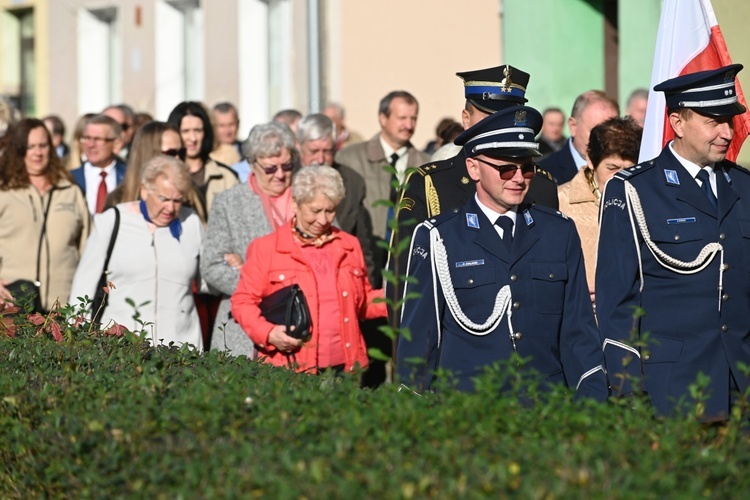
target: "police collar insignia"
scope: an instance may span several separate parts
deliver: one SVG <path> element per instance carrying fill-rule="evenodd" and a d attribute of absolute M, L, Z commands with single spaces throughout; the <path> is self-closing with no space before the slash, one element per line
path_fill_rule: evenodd
<path fill-rule="evenodd" d="M 527 225 L 528 226 L 529 226 L 533 225 L 534 221 L 534 220 L 529 211 L 524 209 L 523 213 L 524 219 Z"/>
<path fill-rule="evenodd" d="M 666 179 L 667 183 L 673 185 L 680 185 L 680 183 L 678 175 L 676 171 L 675 170 L 665 169 L 664 172 Z"/>
<path fill-rule="evenodd" d="M 468 227 L 479 229 L 479 222 L 477 214 L 471 213 L 467 213 L 466 216 L 466 222 Z"/>
<path fill-rule="evenodd" d="M 732 182 L 731 176 L 730 178 L 728 171 L 722 170 L 722 174 L 723 173 L 726 180 L 730 185 Z"/>

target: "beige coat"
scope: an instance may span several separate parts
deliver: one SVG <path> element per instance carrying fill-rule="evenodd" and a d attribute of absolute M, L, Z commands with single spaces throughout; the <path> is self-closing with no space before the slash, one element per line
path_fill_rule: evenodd
<path fill-rule="evenodd" d="M 42 305 L 46 310 L 52 307 L 57 298 L 64 306 L 67 302 L 74 274 L 91 228 L 91 221 L 84 195 L 78 186 L 65 179 L 42 197 L 35 188 L 31 187 L 0 192 L 0 271 L 0 278 L 9 283 L 19 279 L 36 280 L 37 258 L 45 208 L 49 205 L 47 226 L 41 247 L 39 280 L 41 284 Z"/>
<path fill-rule="evenodd" d="M 599 201 L 589 184 L 585 175 L 585 169 L 580 169 L 572 180 L 558 187 L 559 210 L 574 221 L 580 237 L 586 269 L 587 282 L 590 290 L 594 291 L 595 283 L 596 254 L 598 237 L 598 223 Z"/>
<path fill-rule="evenodd" d="M 213 160 L 209 159 L 205 164 L 206 194 L 206 215 L 210 212 L 214 197 L 218 194 L 240 183 L 237 176 L 228 166 L 218 164 Z"/>

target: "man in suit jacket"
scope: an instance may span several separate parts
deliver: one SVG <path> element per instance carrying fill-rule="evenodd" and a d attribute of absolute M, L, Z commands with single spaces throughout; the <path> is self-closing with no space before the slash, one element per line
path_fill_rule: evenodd
<path fill-rule="evenodd" d="M 553 176 L 559 186 L 571 180 L 580 169 L 586 167 L 586 153 L 590 132 L 593 127 L 611 118 L 619 115 L 619 106 L 616 101 L 603 92 L 596 90 L 590 90 L 578 96 L 574 103 L 568 125 L 571 137 L 563 147 L 540 161 L 539 165 Z"/>
<path fill-rule="evenodd" d="M 601 222 L 596 275 L 596 307 L 613 396 L 645 392 L 658 415 L 687 412 L 706 420 L 727 420 L 734 402 L 748 389 L 748 374 L 739 365 L 750 365 L 750 200 L 750 172 L 724 159 L 734 134 L 732 117 L 745 112 L 736 95 L 735 75 L 743 66 L 736 65 L 685 75 L 659 84 L 653 90 L 665 92 L 669 123 L 676 136 L 655 159 L 619 172 L 606 186 L 601 205 Z M 699 373 L 709 377 L 697 400 L 694 390 Z"/>
<path fill-rule="evenodd" d="M 533 158 L 538 156 L 538 144 L 533 140 L 541 128 L 542 116 L 534 109 L 523 105 L 499 111 L 465 131 L 454 143 L 464 146 L 468 174 L 476 184 L 476 195 L 462 207 L 421 223 L 415 230 L 409 254 L 408 275 L 417 281 L 407 284 L 406 292 L 418 292 L 421 297 L 405 302 L 401 325 L 411 330 L 410 338 L 401 338 L 398 345 L 397 372 L 403 384 L 415 391 L 434 389 L 436 372 L 444 370 L 451 374 L 459 390 L 473 390 L 475 377 L 494 364 L 511 361 L 515 354 L 530 359 L 526 365 L 541 377 L 543 390 L 551 384 L 562 383 L 583 395 L 602 401 L 608 396 L 601 346 L 589 297 L 580 241 L 573 223 L 558 212 L 541 206 L 524 204 L 523 200 L 535 173 Z"/>
<path fill-rule="evenodd" d="M 116 153 L 120 150 L 122 143 L 120 126 L 117 121 L 107 115 L 96 115 L 89 120 L 85 126 L 81 140 L 83 151 L 86 156 L 86 162 L 78 168 L 71 171 L 71 175 L 84 192 L 89 210 L 91 214 L 100 213 L 104 208 L 107 196 L 123 181 L 127 165 L 117 159 Z"/>
<path fill-rule="evenodd" d="M 330 165 L 338 171 L 342 178 L 345 190 L 345 196 L 336 209 L 336 223 L 340 229 L 357 237 L 364 253 L 365 262 L 369 269 L 373 267 L 372 239 L 372 230 L 368 212 L 363 205 L 366 193 L 365 182 L 361 175 L 349 167 L 333 161 L 336 147 L 336 137 L 333 120 L 323 114 L 311 114 L 299 121 L 297 128 L 297 141 L 299 145 L 300 157 L 300 163 L 303 167 L 317 165 Z M 370 276 L 371 282 L 375 276 Z"/>
<path fill-rule="evenodd" d="M 373 282 L 373 286 L 377 288 L 381 269 L 385 266 L 387 254 L 384 250 L 378 247 L 376 241 L 386 239 L 389 214 L 393 215 L 387 206 L 372 206 L 377 200 L 389 200 L 396 201 L 392 188 L 392 175 L 385 167 L 393 164 L 398 172 L 399 180 L 403 182 L 405 169 L 418 166 L 429 160 L 428 156 L 417 149 L 409 142 L 415 131 L 418 114 L 418 101 L 407 91 L 392 91 L 382 99 L 379 106 L 379 120 L 381 131 L 368 141 L 346 147 L 336 154 L 336 161 L 353 169 L 363 177 L 367 187 L 367 191 L 364 202 L 372 221 L 375 262 L 375 268 L 368 271 L 377 278 Z"/>

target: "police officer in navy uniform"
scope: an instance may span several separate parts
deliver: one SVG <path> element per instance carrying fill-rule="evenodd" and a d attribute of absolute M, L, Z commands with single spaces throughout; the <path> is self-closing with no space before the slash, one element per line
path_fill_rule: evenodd
<path fill-rule="evenodd" d="M 474 183 L 466 173 L 464 149 L 460 149 L 455 157 L 428 163 L 420 167 L 405 180 L 408 185 L 403 195 L 403 208 L 399 214 L 399 221 L 403 236 L 410 234 L 414 226 L 405 224 L 406 220 L 415 220 L 417 224 L 422 221 L 461 206 L 472 197 L 476 190 Z M 529 74 L 509 65 L 504 65 L 480 70 L 456 73 L 464 82 L 466 103 L 462 115 L 462 123 L 466 129 L 499 110 L 526 104 L 525 92 L 530 78 Z M 539 170 L 527 193 L 526 202 L 537 203 L 558 209 L 558 201 L 556 184 L 550 175 L 544 171 Z"/>
<path fill-rule="evenodd" d="M 573 222 L 556 210 L 523 202 L 536 169 L 533 159 L 539 155 L 535 137 L 541 128 L 542 116 L 531 107 L 519 106 L 499 111 L 465 131 L 455 142 L 464 148 L 467 173 L 476 186 L 476 193 L 462 207 L 425 221 L 416 227 L 409 252 L 408 275 L 417 281 L 407 284 L 406 292 L 417 291 L 421 298 L 407 300 L 403 309 L 402 326 L 410 329 L 411 339 L 402 337 L 398 345 L 397 370 L 401 383 L 417 392 L 434 388 L 436 370 L 447 370 L 455 375 L 459 390 L 472 390 L 474 377 L 493 364 L 512 359 L 514 353 L 530 359 L 528 366 L 540 374 L 546 383 L 562 383 L 583 395 L 602 401 L 608 397 L 601 345 L 587 288 L 580 240 Z M 413 358 L 423 359 L 425 363 L 413 363 Z"/>
<path fill-rule="evenodd" d="M 457 148 L 457 154 L 449 159 L 427 163 L 405 178 L 407 186 L 401 198 L 402 209 L 398 212 L 399 230 L 399 240 L 411 235 L 416 224 L 464 205 L 476 192 L 475 184 L 466 171 L 466 156 L 462 147 L 451 144 L 443 148 Z M 525 95 L 530 75 L 510 65 L 505 65 L 457 74 L 464 82 L 466 103 L 462 115 L 462 125 L 467 129 L 499 110 L 520 106 L 527 102 Z M 527 203 L 535 203 L 557 209 L 559 205 L 556 184 L 550 174 L 538 168 L 525 197 Z M 400 256 L 396 259 L 389 254 L 388 268 L 397 268 L 399 276 L 405 274 L 407 258 Z M 393 298 L 393 289 L 386 284 L 387 294 Z"/>
<path fill-rule="evenodd" d="M 736 64 L 718 69 L 690 74 L 666 81 L 653 88 L 665 93 L 668 118 L 675 137 L 655 159 L 619 172 L 606 186 L 601 206 L 601 220 L 596 279 L 596 305 L 611 389 L 615 396 L 645 391 L 657 414 L 666 415 L 680 410 L 699 413 L 702 420 L 726 419 L 739 392 L 747 389 L 748 381 L 738 364 L 750 364 L 750 171 L 724 159 L 733 137 L 733 117 L 745 112 L 736 95 L 735 76 L 742 66 Z M 690 388 L 700 372 L 710 378 L 700 405 L 692 398 Z M 635 318 L 635 308 L 642 308 L 645 315 Z M 680 408 L 677 403 L 682 399 L 690 406 Z"/>

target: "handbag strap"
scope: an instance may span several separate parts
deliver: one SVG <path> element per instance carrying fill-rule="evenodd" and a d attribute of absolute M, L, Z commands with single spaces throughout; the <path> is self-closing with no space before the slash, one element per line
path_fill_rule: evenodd
<path fill-rule="evenodd" d="M 108 273 L 108 268 L 111 256 L 116 240 L 119 229 L 120 221 L 120 212 L 117 207 L 113 207 L 115 214 L 115 220 L 107 251 L 105 262 L 103 268 L 103 272 L 104 274 Z"/>
<path fill-rule="evenodd" d="M 40 235 L 37 254 L 36 277 L 36 283 L 40 283 L 41 254 L 42 246 L 43 242 L 46 232 L 47 220 L 49 211 L 51 206 L 52 196 L 56 186 L 52 186 L 49 192 L 49 198 L 46 207 L 44 207 L 43 221 Z M 44 203 L 43 197 L 41 202 Z"/>

